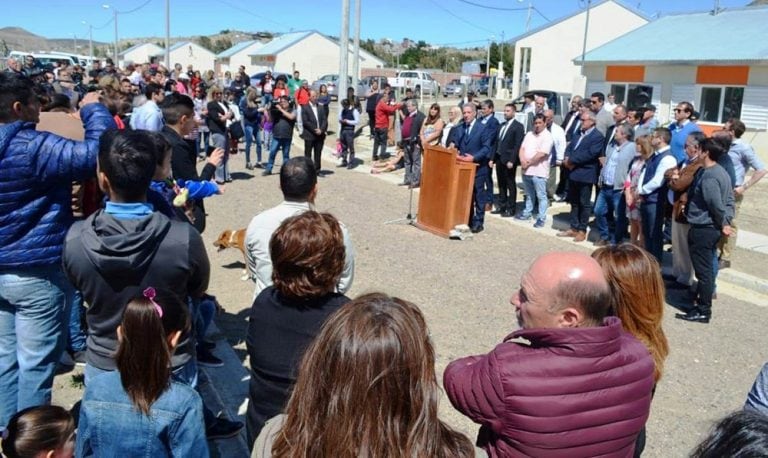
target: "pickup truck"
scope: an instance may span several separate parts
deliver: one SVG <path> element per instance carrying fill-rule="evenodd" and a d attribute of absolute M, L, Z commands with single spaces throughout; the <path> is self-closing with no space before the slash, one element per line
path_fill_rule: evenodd
<path fill-rule="evenodd" d="M 421 90 L 424 94 L 436 95 L 440 93 L 440 87 L 438 82 L 434 80 L 428 72 L 413 70 L 399 72 L 396 77 L 388 79 L 388 83 L 394 88 L 409 88 L 415 90 L 413 91 L 418 94 Z"/>

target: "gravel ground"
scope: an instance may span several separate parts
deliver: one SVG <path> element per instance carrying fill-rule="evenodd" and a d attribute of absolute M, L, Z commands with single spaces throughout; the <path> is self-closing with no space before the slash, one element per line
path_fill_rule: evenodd
<path fill-rule="evenodd" d="M 317 209 L 333 214 L 348 226 L 357 251 L 355 281 L 349 297 L 372 291 L 382 291 L 418 303 L 426 317 L 437 354 L 436 369 L 439 380 L 447 363 L 461 356 L 487 352 L 517 327 L 514 310 L 509 301 L 523 272 L 537 256 L 550 251 L 590 249 L 586 244 L 578 245 L 551 237 L 552 228 L 539 233 L 526 225 L 494 217 L 486 217 L 485 231 L 469 241 L 446 240 L 405 224 L 384 224 L 405 216 L 408 210 L 408 190 L 392 185 L 400 176 L 371 177 L 366 166 L 349 171 L 324 164 L 335 173 L 320 179 Z M 677 309 L 669 305 L 663 322 L 672 350 L 657 389 L 648 426 L 647 457 L 685 456 L 703 438 L 714 421 L 740 407 L 759 369 L 768 358 L 768 339 L 762 329 L 768 315 L 765 297 L 742 291 L 729 297 L 723 290 L 715 304 L 713 322 L 708 325 L 688 324 L 672 318 Z M 245 228 L 254 215 L 281 202 L 278 176 L 263 177 L 245 169 L 243 152 L 231 158 L 234 182 L 227 185 L 224 195 L 208 199 L 208 227 L 204 236 L 211 263 L 211 291 L 227 311 L 216 321 L 242 362 L 246 364 L 244 338 L 253 285 L 241 279 L 244 267 L 241 253 L 231 249 L 218 252 L 211 244 L 223 229 Z M 56 378 L 54 402 L 71 406 L 82 394 L 73 384 L 72 373 Z M 474 439 L 478 427 L 454 410 L 444 397 L 441 402 L 441 418 Z M 764 258 L 750 253 L 742 258 L 740 251 L 736 257 L 753 276 L 766 273 Z M 745 229 L 768 228 L 751 204 L 752 196 L 744 205 Z M 359 158 L 369 161 L 371 151 L 368 140 L 358 140 Z M 296 136 L 291 156 L 302 154 L 301 142 Z M 681 304 L 680 298 L 670 293 L 668 303 Z M 753 189 L 768 194 L 768 186 L 762 183 Z M 329 137 L 329 145 L 336 141 Z"/>

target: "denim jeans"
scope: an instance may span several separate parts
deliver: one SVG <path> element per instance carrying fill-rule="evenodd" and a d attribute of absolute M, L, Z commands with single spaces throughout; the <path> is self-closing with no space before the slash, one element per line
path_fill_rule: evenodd
<path fill-rule="evenodd" d="M 611 186 L 602 186 L 597 197 L 594 211 L 596 224 L 601 239 L 613 243 L 617 243 L 621 241 L 617 238 L 618 218 L 618 210 L 620 203 L 622 192 L 613 188 L 612 184 Z"/>
<path fill-rule="evenodd" d="M 537 221 L 545 221 L 549 202 L 546 194 L 547 178 L 535 176 L 523 175 L 523 183 L 525 191 L 525 204 L 522 217 L 528 217 L 532 214 L 534 206 L 534 195 L 538 202 L 537 209 L 538 209 L 536 217 Z"/>
<path fill-rule="evenodd" d="M 250 156 L 251 144 L 255 142 L 256 148 L 256 158 L 257 162 L 261 162 L 262 158 L 262 148 L 261 144 L 258 139 L 259 128 L 258 124 L 244 124 L 245 142 L 245 155 L 246 163 L 250 163 Z"/>
<path fill-rule="evenodd" d="M 645 248 L 648 252 L 656 258 L 660 266 L 662 266 L 663 252 L 663 225 L 664 221 L 663 212 L 663 201 L 656 203 L 643 202 L 640 207 L 642 233 L 644 238 Z"/>
<path fill-rule="evenodd" d="M 198 136 L 195 142 L 195 150 L 198 157 L 205 157 L 207 153 L 207 149 L 210 143 L 210 138 L 211 136 L 210 131 L 205 132 L 199 131 Z"/>
<path fill-rule="evenodd" d="M 280 148 L 282 151 L 282 163 L 285 164 L 289 160 L 289 156 L 291 145 L 292 138 L 277 138 L 273 137 L 270 145 L 270 149 L 268 163 L 265 169 L 270 172 L 272 171 L 277 153 Z"/>
<path fill-rule="evenodd" d="M 60 266 L 45 268 L 0 270 L 0 429 L 4 429 L 13 414 L 27 407 L 50 404 L 54 372 L 64 347 L 65 337 L 65 324 L 68 320 L 71 287 Z"/>
<path fill-rule="evenodd" d="M 72 287 L 70 295 L 70 310 L 68 324 L 68 328 L 66 344 L 66 349 L 71 352 L 76 352 L 85 351 L 86 347 L 86 336 L 82 327 L 82 317 L 84 313 L 83 300 L 81 292 Z"/>
<path fill-rule="evenodd" d="M 225 151 L 221 165 L 217 166 L 215 172 L 215 182 L 222 183 L 231 179 L 229 171 L 229 143 L 228 139 L 224 134 L 214 133 L 211 136 L 212 145 L 216 148 L 221 148 Z"/>

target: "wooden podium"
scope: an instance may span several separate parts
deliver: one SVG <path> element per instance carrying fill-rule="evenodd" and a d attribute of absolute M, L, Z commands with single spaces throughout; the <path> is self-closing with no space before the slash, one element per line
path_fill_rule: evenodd
<path fill-rule="evenodd" d="M 476 164 L 469 162 L 462 162 L 457 160 L 457 151 L 439 146 L 426 146 L 424 153 L 416 226 L 422 229 L 447 238 L 451 230 L 458 224 L 468 224 L 476 170 Z"/>

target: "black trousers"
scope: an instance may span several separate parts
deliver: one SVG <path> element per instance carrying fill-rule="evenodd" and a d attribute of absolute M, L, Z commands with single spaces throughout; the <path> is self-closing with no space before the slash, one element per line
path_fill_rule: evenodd
<path fill-rule="evenodd" d="M 503 210 L 507 210 L 513 213 L 516 211 L 516 202 L 517 190 L 516 181 L 517 165 L 513 165 L 512 168 L 508 168 L 506 164 L 499 161 L 495 164 L 499 193 L 499 207 Z"/>
<path fill-rule="evenodd" d="M 367 111 L 369 124 L 370 134 L 372 136 L 376 133 L 374 132 L 375 120 L 375 110 L 373 111 Z"/>
<path fill-rule="evenodd" d="M 586 232 L 587 230 L 592 208 L 591 194 L 594 184 L 570 181 L 568 187 L 569 196 L 568 199 L 571 205 L 570 218 L 570 228 L 576 231 Z"/>
<path fill-rule="evenodd" d="M 698 280 L 697 291 L 698 298 L 697 305 L 698 309 L 704 314 L 711 314 L 712 301 L 712 297 L 714 289 L 714 271 L 713 262 L 717 245 L 721 235 L 719 230 L 712 226 L 701 226 L 691 225 L 688 235 L 689 252 L 694 270 L 696 276 Z"/>
<path fill-rule="evenodd" d="M 304 145 L 304 153 L 305 157 L 312 158 L 316 171 L 321 171 L 321 157 L 325 138 L 325 134 L 320 136 L 315 136 L 313 140 L 305 140 Z"/>
<path fill-rule="evenodd" d="M 560 176 L 558 184 L 556 189 L 555 194 L 562 196 L 567 196 L 569 187 L 569 176 L 570 170 L 562 165 L 558 168 L 560 168 Z"/>
<path fill-rule="evenodd" d="M 388 139 L 388 128 L 375 128 L 374 135 L 373 156 L 374 160 L 378 159 L 380 156 L 384 156 L 386 152 Z"/>

